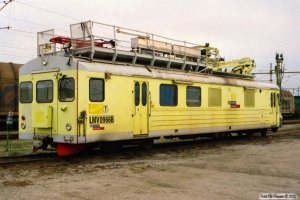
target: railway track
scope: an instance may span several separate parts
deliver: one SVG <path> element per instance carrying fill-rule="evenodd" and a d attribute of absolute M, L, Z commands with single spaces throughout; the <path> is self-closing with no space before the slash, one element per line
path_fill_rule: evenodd
<path fill-rule="evenodd" d="M 56 153 L 52 152 L 54 153 L 48 153 L 32 154 L 24 155 L 10 156 L 6 156 L 0 157 L 0 167 L 7 166 L 14 164 L 29 163 L 40 161 L 47 161 L 52 160 L 58 158 L 56 154 Z"/>
<path fill-rule="evenodd" d="M 287 128 L 283 129 L 277 133 L 267 135 L 266 137 L 262 137 L 257 134 L 251 137 L 242 136 L 244 137 L 233 136 L 228 138 L 223 139 L 211 138 L 204 138 L 192 140 L 178 140 L 164 141 L 154 144 L 152 150 L 148 151 L 143 150 L 141 151 L 140 147 L 135 146 L 123 148 L 115 153 L 109 154 L 105 153 L 99 149 L 91 150 L 75 156 L 66 158 L 62 158 L 57 156 L 55 152 L 51 152 L 25 155 L 14 156 L 0 157 L 0 167 L 6 167 L 20 164 L 44 162 L 49 163 L 58 163 L 61 161 L 73 162 L 73 161 L 77 162 L 79 160 L 89 160 L 93 159 L 97 162 L 104 163 L 117 162 L 121 159 L 122 161 L 127 160 L 132 158 L 143 159 L 143 158 L 156 153 L 167 153 L 171 151 L 191 151 L 196 148 L 202 150 L 200 149 L 214 148 L 231 145 L 244 144 L 262 143 L 267 143 L 273 140 L 288 137 L 299 137 L 299 131 L 296 126 L 296 128 Z"/>
<path fill-rule="evenodd" d="M 300 119 L 294 119 L 290 120 L 283 120 L 283 125 L 294 124 L 300 124 Z"/>

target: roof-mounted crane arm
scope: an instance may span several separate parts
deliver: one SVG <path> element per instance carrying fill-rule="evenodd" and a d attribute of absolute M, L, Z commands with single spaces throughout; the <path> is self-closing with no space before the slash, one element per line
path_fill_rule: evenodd
<path fill-rule="evenodd" d="M 231 72 L 229 73 L 240 74 L 246 74 L 244 75 L 250 74 L 251 71 L 256 67 L 255 62 L 253 59 L 246 57 L 248 58 L 243 58 L 234 60 L 226 61 L 219 61 L 215 68 L 214 69 L 214 70 L 219 71 L 222 69 L 226 69 L 226 70 L 231 68 Z"/>

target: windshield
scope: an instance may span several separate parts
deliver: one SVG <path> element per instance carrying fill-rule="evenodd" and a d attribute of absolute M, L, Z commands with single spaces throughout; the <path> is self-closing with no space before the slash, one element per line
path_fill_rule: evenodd
<path fill-rule="evenodd" d="M 72 101 L 74 100 L 75 92 L 75 88 L 74 79 L 72 78 L 63 78 L 59 80 L 59 99 L 61 102 L 65 102 Z"/>

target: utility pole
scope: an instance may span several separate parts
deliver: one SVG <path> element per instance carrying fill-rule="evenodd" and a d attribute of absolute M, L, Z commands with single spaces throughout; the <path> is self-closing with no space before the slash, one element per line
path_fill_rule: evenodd
<path fill-rule="evenodd" d="M 270 82 L 271 84 L 273 80 L 272 79 L 272 63 L 270 63 Z"/>
<path fill-rule="evenodd" d="M 281 94 L 282 88 L 282 80 L 284 75 L 283 60 L 284 62 L 283 54 L 280 54 L 276 53 L 276 63 L 275 70 L 276 78 L 276 82 L 280 90 L 280 94 Z M 280 97 L 280 101 L 281 103 L 281 99 Z"/>

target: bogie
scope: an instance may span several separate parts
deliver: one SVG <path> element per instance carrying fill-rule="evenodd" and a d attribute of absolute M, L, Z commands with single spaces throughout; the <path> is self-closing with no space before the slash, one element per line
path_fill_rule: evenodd
<path fill-rule="evenodd" d="M 262 129 L 260 132 L 261 136 L 264 137 L 267 135 L 268 131 L 268 129 Z"/>

